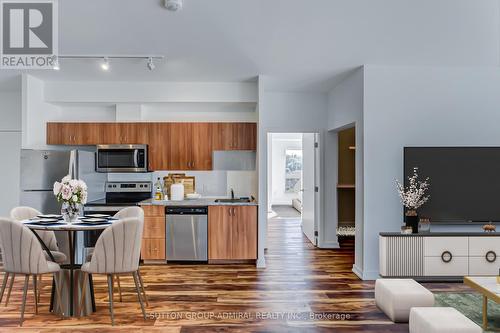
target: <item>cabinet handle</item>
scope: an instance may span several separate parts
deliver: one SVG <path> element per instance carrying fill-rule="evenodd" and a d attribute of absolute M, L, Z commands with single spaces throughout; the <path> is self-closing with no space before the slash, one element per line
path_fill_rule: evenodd
<path fill-rule="evenodd" d="M 497 257 L 496 253 L 493 251 L 488 251 L 485 256 L 486 261 L 490 263 L 492 263 L 496 261 Z"/>
<path fill-rule="evenodd" d="M 232 216 L 231 213 L 231 208 L 229 208 L 228 211 L 228 216 Z"/>
<path fill-rule="evenodd" d="M 447 251 L 444 251 L 441 256 L 441 258 L 444 263 L 448 263 L 452 261 L 453 256 L 452 256 L 451 252 Z"/>

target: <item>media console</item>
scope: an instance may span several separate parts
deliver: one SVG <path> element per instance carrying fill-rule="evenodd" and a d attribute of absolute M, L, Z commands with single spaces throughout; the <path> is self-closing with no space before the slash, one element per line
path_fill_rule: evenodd
<path fill-rule="evenodd" d="M 441 232 L 437 233 L 428 233 L 404 235 L 399 233 L 379 233 L 379 264 L 381 277 L 409 277 L 419 280 L 461 280 L 465 276 L 495 276 L 499 274 L 500 264 L 500 233 L 474 233 Z"/>

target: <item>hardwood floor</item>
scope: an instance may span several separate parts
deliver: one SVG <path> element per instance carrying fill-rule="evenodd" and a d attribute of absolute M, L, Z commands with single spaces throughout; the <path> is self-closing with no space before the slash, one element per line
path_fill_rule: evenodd
<path fill-rule="evenodd" d="M 266 269 L 259 270 L 250 265 L 194 265 L 142 266 L 141 271 L 147 290 L 150 305 L 147 309 L 149 320 L 143 321 L 131 278 L 121 277 L 123 303 L 115 296 L 115 327 L 111 327 L 108 309 L 106 282 L 104 277 L 95 277 L 97 312 L 88 317 L 77 319 L 62 319 L 48 312 L 50 285 L 48 277 L 44 279 L 39 315 L 34 315 L 33 298 L 30 290 L 24 326 L 19 329 L 18 324 L 22 285 L 22 278 L 16 279 L 9 306 L 0 305 L 0 332 L 24 331 L 47 332 L 90 331 L 103 332 L 117 330 L 128 332 L 337 332 L 408 332 L 408 324 L 393 324 L 374 306 L 374 282 L 359 280 L 351 271 L 353 260 L 352 242 L 346 241 L 340 250 L 317 250 L 302 236 L 299 220 L 270 220 Z M 467 290 L 462 284 L 426 284 L 431 290 Z M 315 321 L 309 318 L 315 314 Z"/>

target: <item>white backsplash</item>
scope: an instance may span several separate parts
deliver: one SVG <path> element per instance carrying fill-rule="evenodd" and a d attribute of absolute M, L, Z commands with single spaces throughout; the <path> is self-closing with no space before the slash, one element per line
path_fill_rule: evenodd
<path fill-rule="evenodd" d="M 150 181 L 154 183 L 159 176 L 161 179 L 169 173 L 184 173 L 189 176 L 195 176 L 196 191 L 203 196 L 220 197 L 230 196 L 230 189 L 233 188 L 236 196 L 256 196 L 257 190 L 257 177 L 255 171 L 224 171 L 220 170 L 208 171 L 158 171 L 151 173 L 108 173 L 108 181 Z"/>

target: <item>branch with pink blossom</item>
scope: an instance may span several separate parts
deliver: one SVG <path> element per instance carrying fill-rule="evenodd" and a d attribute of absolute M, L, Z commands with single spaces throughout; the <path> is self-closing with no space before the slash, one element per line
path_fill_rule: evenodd
<path fill-rule="evenodd" d="M 59 202 L 67 203 L 71 205 L 84 204 L 87 202 L 87 186 L 85 182 L 81 180 L 73 179 L 68 175 L 63 178 L 60 182 L 55 182 L 53 186 L 53 192 Z"/>

